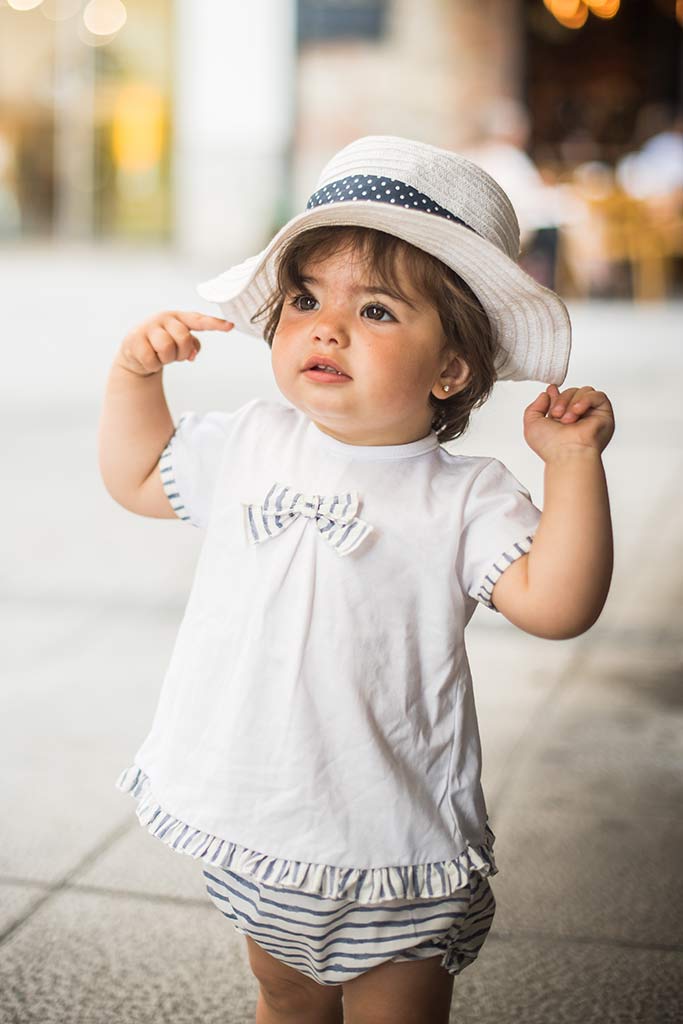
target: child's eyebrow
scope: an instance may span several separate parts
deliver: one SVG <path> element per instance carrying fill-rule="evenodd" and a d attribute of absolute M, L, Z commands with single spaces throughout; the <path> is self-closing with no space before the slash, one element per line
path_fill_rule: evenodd
<path fill-rule="evenodd" d="M 361 285 L 351 290 L 356 294 L 361 293 L 367 293 L 382 294 L 407 305 L 412 309 L 417 311 L 417 307 L 406 297 L 383 286 L 367 285 Z M 320 281 L 316 278 L 311 276 L 302 276 L 300 279 L 303 284 L 308 284 L 319 285 Z"/>

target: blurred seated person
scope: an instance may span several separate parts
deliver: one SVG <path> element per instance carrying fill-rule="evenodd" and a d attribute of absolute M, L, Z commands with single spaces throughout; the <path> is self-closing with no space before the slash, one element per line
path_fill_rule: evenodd
<path fill-rule="evenodd" d="M 614 169 L 602 160 L 590 160 L 576 166 L 572 173 L 574 192 L 580 211 L 573 223 L 563 230 L 562 241 L 563 265 L 571 279 L 570 292 L 581 297 L 605 297 L 622 294 L 623 288 L 613 256 L 615 251 L 613 236 L 614 220 L 611 211 L 617 194 Z M 617 223 L 622 212 L 616 211 Z"/>
<path fill-rule="evenodd" d="M 635 137 L 645 140 L 638 150 L 619 159 L 616 170 L 618 182 L 626 192 L 636 198 L 651 201 L 656 206 L 661 197 L 679 197 L 683 186 L 683 112 L 677 112 L 668 104 L 658 103 L 647 106 L 640 112 L 636 126 Z"/>
<path fill-rule="evenodd" d="M 623 157 L 617 164 L 617 178 L 622 189 L 647 210 L 650 230 L 662 252 L 664 261 L 663 274 L 665 281 L 664 290 L 670 294 L 683 283 L 676 269 L 683 257 L 683 113 L 665 102 L 645 106 L 639 114 L 633 141 L 642 143 L 639 148 Z"/>
<path fill-rule="evenodd" d="M 655 103 L 644 107 L 639 114 L 634 135 L 634 143 L 640 147 L 620 159 L 616 169 L 617 179 L 623 191 L 647 211 L 649 233 L 663 260 L 662 276 L 663 280 L 662 291 L 671 294 L 679 293 L 683 281 L 680 274 L 680 266 L 683 255 L 683 112 L 666 103 Z"/>
<path fill-rule="evenodd" d="M 480 165 L 499 182 L 508 195 L 516 211 L 520 225 L 521 243 L 520 266 L 541 284 L 551 288 L 555 287 L 558 233 L 560 225 L 573 222 L 579 214 L 570 191 L 565 185 L 548 185 L 525 149 L 530 135 L 530 119 L 523 105 L 512 99 L 504 98 L 496 100 L 481 110 L 478 119 L 478 137 L 475 143 L 459 151 L 466 157 Z"/>
<path fill-rule="evenodd" d="M 577 221 L 563 230 L 561 242 L 563 272 L 568 272 L 572 293 L 584 297 L 631 297 L 639 301 L 664 299 L 673 285 L 672 256 L 681 250 L 683 231 L 667 231 L 644 199 L 628 193 L 617 181 L 615 169 L 602 162 L 590 161 L 574 169 L 573 180 L 576 198 L 584 209 Z"/>

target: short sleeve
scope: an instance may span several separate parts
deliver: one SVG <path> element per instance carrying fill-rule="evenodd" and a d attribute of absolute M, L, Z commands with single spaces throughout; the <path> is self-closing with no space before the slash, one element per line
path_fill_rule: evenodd
<path fill-rule="evenodd" d="M 521 556 L 529 552 L 542 512 L 532 503 L 529 492 L 499 460 L 492 459 L 474 480 L 465 504 L 463 525 L 458 560 L 461 582 L 466 593 L 492 610 L 498 611 L 491 601 L 492 588 L 506 569 Z"/>
<path fill-rule="evenodd" d="M 228 424 L 233 415 L 220 412 L 211 412 L 201 415 L 191 412 L 184 412 L 179 418 L 175 431 L 161 455 L 159 461 L 159 470 L 164 490 L 175 513 L 180 518 L 199 528 L 207 526 L 211 501 L 226 441 Z"/>

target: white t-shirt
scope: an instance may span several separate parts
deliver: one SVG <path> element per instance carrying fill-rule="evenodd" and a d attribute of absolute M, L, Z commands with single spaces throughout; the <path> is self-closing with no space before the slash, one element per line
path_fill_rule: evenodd
<path fill-rule="evenodd" d="M 355 446 L 327 435 L 295 407 L 255 398 L 231 413 L 183 414 L 159 463 L 165 490 L 178 516 L 206 531 L 192 587 L 150 732 L 117 786 L 137 797 L 140 822 L 175 849 L 265 881 L 361 902 L 447 895 L 465 884 L 468 869 L 496 873 L 481 781 L 480 739 L 463 632 L 479 601 L 491 608 L 491 589 L 506 567 L 529 550 L 541 514 L 517 479 L 497 459 L 450 454 L 434 433 L 402 445 Z"/>

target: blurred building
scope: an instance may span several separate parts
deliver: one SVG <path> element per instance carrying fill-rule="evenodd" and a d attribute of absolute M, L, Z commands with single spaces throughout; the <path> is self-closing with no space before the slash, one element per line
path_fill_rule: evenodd
<path fill-rule="evenodd" d="M 522 87 L 524 22 L 521 0 L 390 0 L 299 0 L 296 133 L 294 179 L 296 204 L 304 202 L 323 163 L 338 148 L 363 134 L 398 134 L 456 150 L 476 137 L 477 106 L 508 94 L 518 95 Z"/>
<path fill-rule="evenodd" d="M 77 0 L 44 0 L 40 5 L 27 0 L 1 0 L 0 13 L 0 238 L 21 237 L 167 239 L 171 232 L 171 167 L 172 83 L 169 63 L 172 46 L 171 0 L 138 0 L 132 26 L 121 22 L 123 4 L 109 10 L 110 20 L 90 20 L 95 32 L 88 30 L 81 16 L 86 6 Z"/>
<path fill-rule="evenodd" d="M 293 73 L 295 53 L 293 0 L 257 0 L 249 5 L 227 0 L 89 0 L 0 0 L 0 240 L 98 240 L 142 244 L 175 243 L 181 250 L 218 251 L 252 245 L 255 233 L 269 229 L 277 218 L 285 183 L 282 172 L 292 132 Z"/>
<path fill-rule="evenodd" d="M 460 150 L 480 142 L 480 112 L 500 99 L 519 101 L 529 112 L 531 129 L 525 147 L 545 176 L 556 179 L 586 160 L 616 162 L 645 140 L 636 139 L 639 110 L 655 102 L 681 103 L 682 4 L 667 0 L 585 0 L 470 0 L 193 0 L 0 0 L 0 242 L 52 239 L 175 245 L 180 251 L 237 260 L 255 248 L 304 203 L 324 162 L 341 146 L 362 134 L 401 134 Z M 584 11 L 573 28 L 561 11 Z"/>

